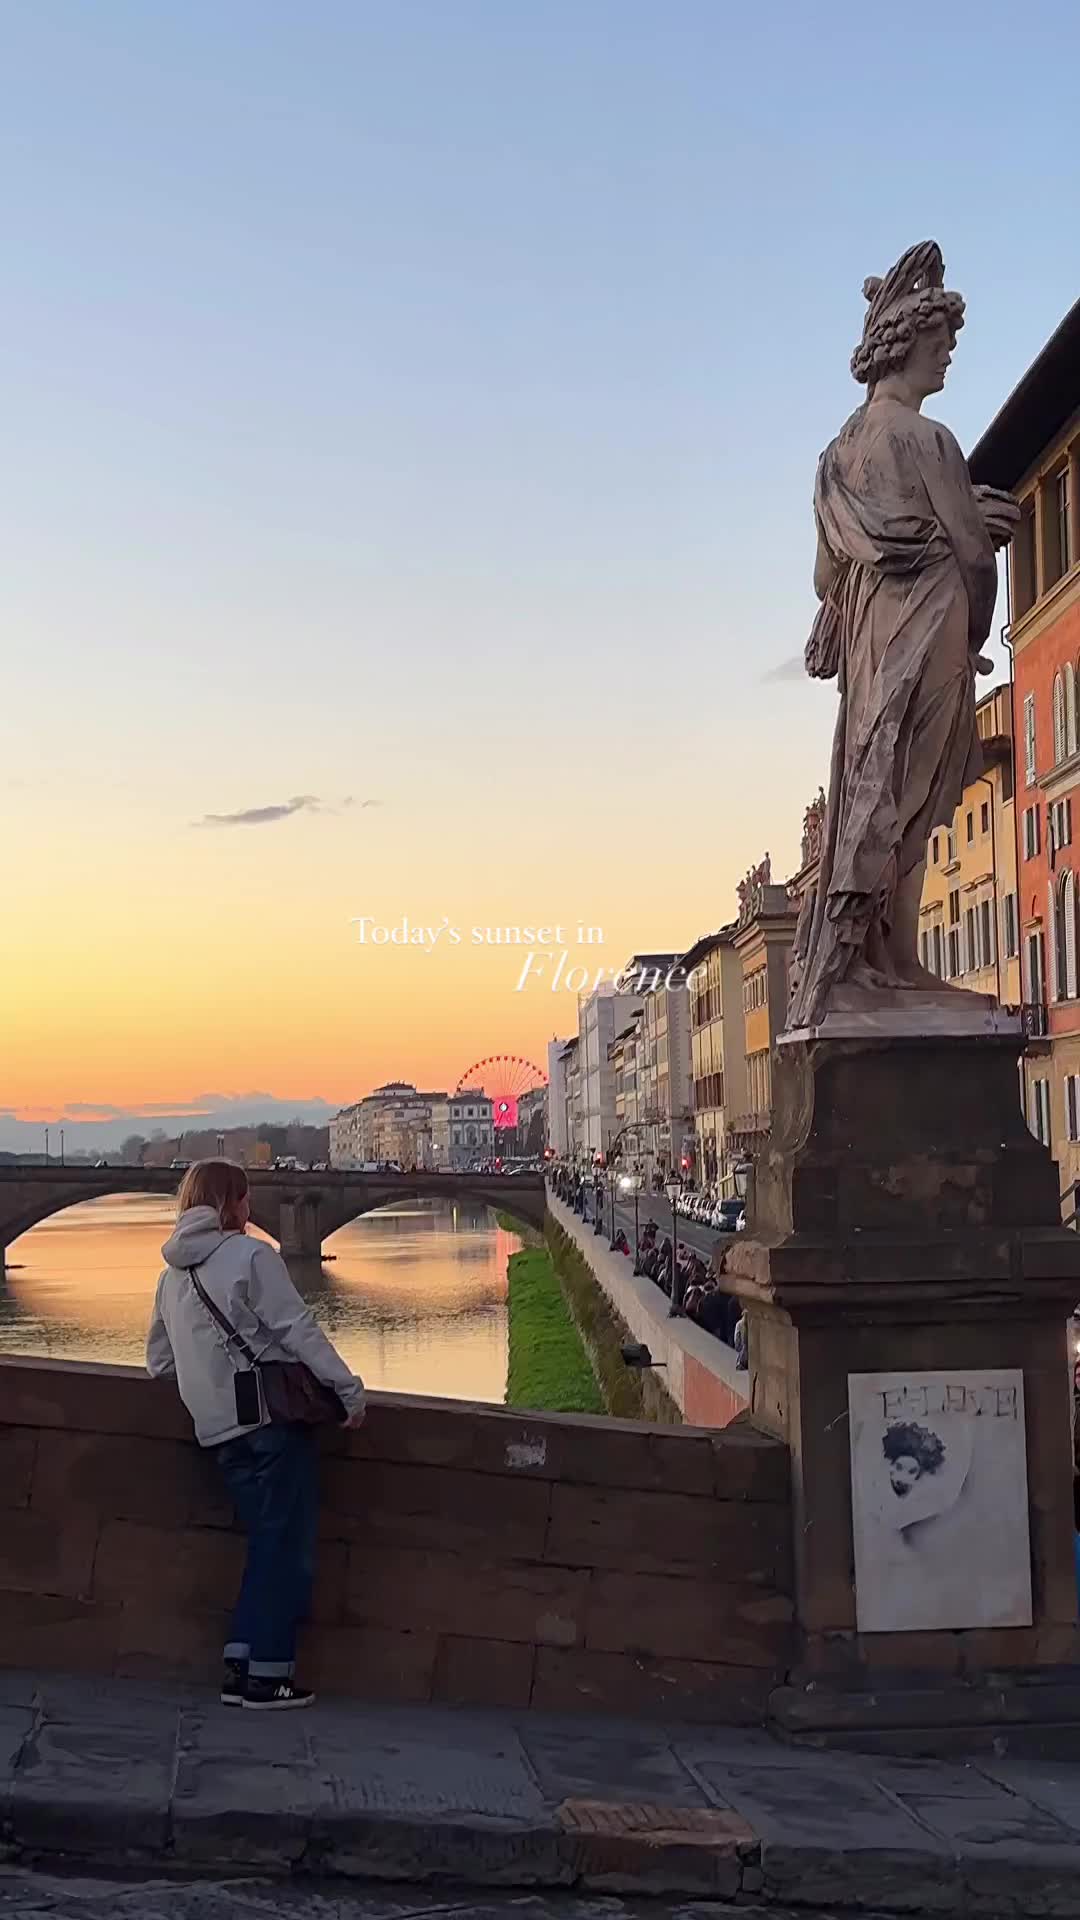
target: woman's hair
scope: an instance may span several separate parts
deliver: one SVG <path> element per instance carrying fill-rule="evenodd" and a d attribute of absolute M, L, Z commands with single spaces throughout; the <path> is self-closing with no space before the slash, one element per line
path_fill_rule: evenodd
<path fill-rule="evenodd" d="M 914 1423 L 898 1423 L 889 1427 L 883 1438 L 882 1445 L 885 1458 L 892 1463 L 905 1456 L 915 1459 L 923 1473 L 935 1473 L 943 1463 L 946 1451 L 944 1443 L 938 1435 Z"/>
<path fill-rule="evenodd" d="M 873 387 L 887 372 L 903 365 L 911 350 L 917 333 L 944 316 L 953 337 L 964 324 L 964 302 L 961 295 L 944 287 L 944 265 L 939 247 L 932 241 L 908 249 L 885 277 L 872 276 L 864 282 L 863 292 L 869 306 L 862 337 L 851 358 L 851 372 L 857 382 Z"/>
<path fill-rule="evenodd" d="M 193 1207 L 209 1206 L 222 1218 L 233 1213 L 248 1193 L 249 1185 L 246 1173 L 241 1166 L 225 1159 L 208 1159 L 194 1163 L 184 1174 L 177 1195 L 178 1215 Z"/>

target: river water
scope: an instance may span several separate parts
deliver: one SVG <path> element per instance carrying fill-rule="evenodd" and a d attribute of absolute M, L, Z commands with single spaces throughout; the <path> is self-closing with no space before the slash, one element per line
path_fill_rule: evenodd
<path fill-rule="evenodd" d="M 324 1243 L 322 1262 L 289 1260 L 292 1278 L 343 1356 L 371 1388 L 501 1403 L 505 1393 L 507 1364 L 506 1272 L 509 1256 L 521 1242 L 498 1226 L 490 1209 L 475 1205 L 416 1200 L 398 1203 L 354 1220 Z M 9 1246 L 8 1269 L 0 1279 L 0 1351 L 140 1366 L 161 1261 L 160 1248 L 176 1217 L 171 1199 L 125 1194 L 82 1204 L 50 1217 Z"/>

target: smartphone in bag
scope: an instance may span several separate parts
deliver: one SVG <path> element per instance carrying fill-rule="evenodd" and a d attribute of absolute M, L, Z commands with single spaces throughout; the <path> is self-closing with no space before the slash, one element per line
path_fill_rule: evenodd
<path fill-rule="evenodd" d="M 237 1424 L 241 1426 L 253 1426 L 261 1423 L 262 1415 L 259 1378 L 257 1368 L 250 1367 L 235 1372 L 234 1379 Z"/>

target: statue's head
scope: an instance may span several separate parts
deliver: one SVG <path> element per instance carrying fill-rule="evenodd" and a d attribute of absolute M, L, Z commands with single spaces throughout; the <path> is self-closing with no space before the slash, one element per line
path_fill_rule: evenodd
<path fill-rule="evenodd" d="M 958 332 L 964 321 L 964 301 L 959 294 L 944 288 L 944 267 L 940 249 L 935 242 L 923 242 L 907 251 L 884 278 L 870 277 L 864 284 L 864 294 L 869 304 L 862 337 L 850 360 L 854 379 L 872 388 L 887 373 L 917 363 L 919 388 L 927 394 L 941 389 Z"/>

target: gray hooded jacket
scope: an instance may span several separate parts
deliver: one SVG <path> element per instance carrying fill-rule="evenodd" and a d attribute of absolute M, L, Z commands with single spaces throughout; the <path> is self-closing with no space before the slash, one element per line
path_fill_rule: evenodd
<path fill-rule="evenodd" d="M 151 1375 L 175 1375 L 180 1396 L 192 1417 L 198 1442 L 213 1447 L 252 1429 L 237 1425 L 234 1380 L 236 1368 L 247 1364 L 240 1355 L 234 1362 L 225 1336 L 198 1295 L 189 1272 L 198 1265 L 200 1282 L 210 1298 L 261 1360 L 300 1360 L 338 1394 L 348 1414 L 364 1407 L 364 1389 L 321 1330 L 293 1284 L 281 1255 L 270 1244 L 241 1232 L 223 1232 L 215 1209 L 204 1205 L 185 1211 L 162 1251 L 167 1264 L 159 1279 L 145 1361 Z"/>

